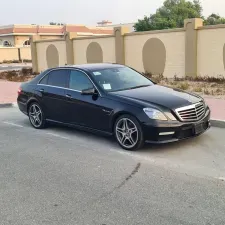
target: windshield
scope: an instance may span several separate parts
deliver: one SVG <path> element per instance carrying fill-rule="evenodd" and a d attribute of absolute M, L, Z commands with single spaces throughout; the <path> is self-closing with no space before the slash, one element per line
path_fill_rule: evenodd
<path fill-rule="evenodd" d="M 143 87 L 153 85 L 153 84 L 150 80 L 143 76 L 139 73 L 127 67 L 120 67 L 116 68 L 110 68 L 101 70 L 93 71 L 92 73 L 95 81 L 105 90 L 109 92 L 118 91 Z"/>

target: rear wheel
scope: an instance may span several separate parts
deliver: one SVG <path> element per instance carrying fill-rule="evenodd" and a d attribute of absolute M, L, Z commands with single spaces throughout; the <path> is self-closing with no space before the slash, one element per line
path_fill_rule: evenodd
<path fill-rule="evenodd" d="M 128 150 L 132 151 L 137 150 L 142 147 L 144 143 L 143 132 L 141 127 L 137 119 L 132 116 L 128 115 L 122 115 L 116 120 L 114 128 L 114 133 L 117 140 L 121 147 L 127 150 Z"/>
<path fill-rule="evenodd" d="M 33 127 L 37 129 L 41 129 L 45 127 L 46 122 L 45 121 L 45 117 L 43 111 L 41 107 L 37 102 L 33 102 L 29 107 L 28 114 L 30 122 Z"/>

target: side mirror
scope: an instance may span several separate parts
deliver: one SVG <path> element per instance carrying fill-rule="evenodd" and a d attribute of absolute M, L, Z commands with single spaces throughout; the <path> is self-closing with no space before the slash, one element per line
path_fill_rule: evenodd
<path fill-rule="evenodd" d="M 93 88 L 88 88 L 90 89 L 86 89 L 82 90 L 81 94 L 84 95 L 93 95 L 97 94 L 97 91 Z"/>

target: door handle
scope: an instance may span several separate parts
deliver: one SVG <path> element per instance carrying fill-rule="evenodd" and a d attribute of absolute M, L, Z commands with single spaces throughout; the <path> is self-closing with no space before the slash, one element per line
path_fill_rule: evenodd
<path fill-rule="evenodd" d="M 66 97 L 70 99 L 71 99 L 71 95 L 67 94 L 66 93 Z"/>
<path fill-rule="evenodd" d="M 44 89 L 40 89 L 39 91 L 42 92 L 44 92 Z"/>

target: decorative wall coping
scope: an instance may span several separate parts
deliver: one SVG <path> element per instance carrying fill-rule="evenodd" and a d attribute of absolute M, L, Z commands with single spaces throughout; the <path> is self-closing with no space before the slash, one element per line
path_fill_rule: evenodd
<path fill-rule="evenodd" d="M 210 25 L 199 27 L 198 30 L 202 30 L 213 29 L 219 29 L 223 28 L 224 29 L 225 28 L 225 24 L 220 24 L 218 25 Z"/>
<path fill-rule="evenodd" d="M 89 39 L 93 39 L 108 38 L 116 37 L 113 35 L 101 35 L 97 36 L 93 36 L 79 37 L 72 38 L 72 40 L 79 40 Z"/>
<path fill-rule="evenodd" d="M 33 41 L 36 43 L 47 42 L 54 42 L 59 41 L 57 42 L 64 41 L 66 40 L 64 38 L 60 38 L 58 39 L 49 39 L 37 40 Z"/>
<path fill-rule="evenodd" d="M 136 32 L 126 33 L 123 35 L 127 36 L 140 35 L 153 34 L 164 33 L 179 32 L 185 32 L 185 29 L 183 28 L 175 28 L 177 29 L 172 29 L 156 30 L 152 31 Z"/>

